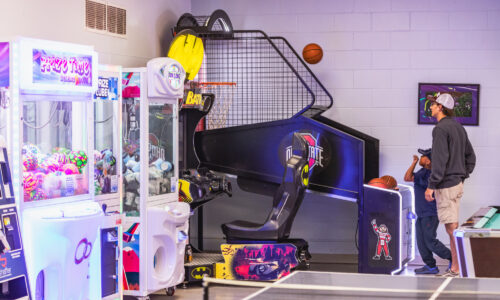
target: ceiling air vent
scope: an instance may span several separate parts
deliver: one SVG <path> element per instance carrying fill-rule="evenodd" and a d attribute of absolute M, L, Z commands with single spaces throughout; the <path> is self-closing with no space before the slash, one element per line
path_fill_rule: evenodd
<path fill-rule="evenodd" d="M 104 2 L 100 2 L 87 0 L 85 1 L 86 11 L 86 27 L 92 31 L 100 33 L 109 34 L 115 36 L 126 37 L 126 11 L 125 9 L 109 5 Z"/>
<path fill-rule="evenodd" d="M 107 8 L 107 28 L 108 32 L 121 35 L 126 35 L 126 10 L 124 9 L 108 5 Z"/>
<path fill-rule="evenodd" d="M 93 1 L 86 0 L 86 27 L 91 29 L 102 30 L 106 30 L 106 4 Z"/>

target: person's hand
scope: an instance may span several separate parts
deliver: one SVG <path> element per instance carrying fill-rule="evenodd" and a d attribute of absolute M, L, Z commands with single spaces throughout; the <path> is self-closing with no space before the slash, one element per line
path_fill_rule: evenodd
<path fill-rule="evenodd" d="M 429 202 L 430 202 L 434 201 L 434 197 L 433 196 L 434 190 L 429 188 L 427 188 L 425 192 L 425 199 Z"/>
<path fill-rule="evenodd" d="M 418 162 L 419 159 L 417 155 L 413 155 L 413 161 L 414 163 Z"/>

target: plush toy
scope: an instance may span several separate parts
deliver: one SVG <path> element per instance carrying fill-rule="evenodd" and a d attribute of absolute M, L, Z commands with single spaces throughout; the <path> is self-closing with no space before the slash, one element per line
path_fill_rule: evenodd
<path fill-rule="evenodd" d="M 68 157 L 70 162 L 77 166 L 79 170 L 86 166 L 88 157 L 87 156 L 85 152 L 81 150 L 77 151 L 71 151 L 71 152 Z"/>
<path fill-rule="evenodd" d="M 136 151 L 137 149 L 138 151 L 139 145 L 137 144 L 128 144 L 124 146 L 124 152 L 128 153 L 129 155 L 133 155 Z"/>
<path fill-rule="evenodd" d="M 153 162 L 153 165 L 159 170 L 165 172 L 169 172 L 171 169 L 172 171 L 172 165 L 171 163 L 160 158 Z"/>
<path fill-rule="evenodd" d="M 156 168 L 149 168 L 149 179 L 158 179 L 162 177 L 162 171 Z"/>
<path fill-rule="evenodd" d="M 95 196 L 96 195 L 97 195 L 101 194 L 101 190 L 102 190 L 101 186 L 99 182 L 99 180 L 95 180 L 94 183 Z"/>
<path fill-rule="evenodd" d="M 94 150 L 94 163 L 98 162 L 98 161 L 102 160 L 103 156 L 101 152 L 97 150 Z"/>
<path fill-rule="evenodd" d="M 108 177 L 104 177 L 100 182 L 102 187 L 102 193 L 110 193 L 111 191 L 111 180 L 109 176 Z"/>
<path fill-rule="evenodd" d="M 23 184 L 24 192 L 29 193 L 34 190 L 37 186 L 37 181 L 33 173 L 31 172 L 24 172 L 23 175 Z"/>
<path fill-rule="evenodd" d="M 105 161 L 103 162 L 109 166 L 114 166 L 116 162 L 116 158 L 113 156 L 113 152 L 109 149 L 108 149 L 101 151 L 102 157 L 102 159 Z"/>
<path fill-rule="evenodd" d="M 126 183 L 129 184 L 134 182 L 139 182 L 139 173 L 135 173 L 129 170 L 128 170 L 124 177 Z"/>
<path fill-rule="evenodd" d="M 130 159 L 125 166 L 129 169 L 134 172 L 139 172 L 140 170 L 140 163 L 132 159 Z"/>
<path fill-rule="evenodd" d="M 130 159 L 131 159 L 133 158 L 129 155 L 127 154 L 125 155 L 124 153 L 123 158 L 123 164 L 126 165 Z"/>

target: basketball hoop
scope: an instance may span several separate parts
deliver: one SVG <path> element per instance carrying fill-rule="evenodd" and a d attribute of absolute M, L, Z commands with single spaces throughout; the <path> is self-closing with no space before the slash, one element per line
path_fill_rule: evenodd
<path fill-rule="evenodd" d="M 206 129 L 208 130 L 228 127 L 232 125 L 228 123 L 228 115 L 229 109 L 232 104 L 233 98 L 236 88 L 236 82 L 199 82 L 198 85 L 203 93 L 211 93 L 215 95 L 215 100 L 212 108 L 209 113 L 206 117 Z"/>

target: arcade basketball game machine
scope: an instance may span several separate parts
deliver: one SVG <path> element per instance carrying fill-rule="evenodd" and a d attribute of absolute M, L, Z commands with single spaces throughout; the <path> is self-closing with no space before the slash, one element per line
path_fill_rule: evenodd
<path fill-rule="evenodd" d="M 321 193 L 336 200 L 355 201 L 358 205 L 358 272 L 391 273 L 398 270 L 412 258 L 412 223 L 411 214 L 405 213 L 403 202 L 411 204 L 411 200 L 399 200 L 410 197 L 411 192 L 392 196 L 392 192 L 384 188 L 381 192 L 395 212 L 382 221 L 393 224 L 389 230 L 393 233 L 391 253 L 395 253 L 392 260 L 371 261 L 373 255 L 370 245 L 377 242 L 373 229 L 373 211 L 386 211 L 381 202 L 369 199 L 370 206 L 364 201 L 373 195 L 364 184 L 373 178 L 379 177 L 379 140 L 327 117 L 323 113 L 333 107 L 333 98 L 309 67 L 284 37 L 270 36 L 259 30 L 234 30 L 227 14 L 221 10 L 216 10 L 209 16 L 194 16 L 189 13 L 182 15 L 173 31 L 192 30 L 203 40 L 205 52 L 204 61 L 198 76 L 200 82 L 236 82 L 231 102 L 221 117 L 213 108 L 205 119 L 225 120 L 222 127 L 216 129 L 206 126 L 206 130 L 197 132 L 194 137 L 196 160 L 188 160 L 185 164 L 237 176 L 240 188 L 247 191 L 256 190 L 263 185 L 274 186 L 267 195 L 276 197 L 289 159 L 293 156 L 293 138 L 297 132 L 306 140 L 308 147 L 309 182 L 305 192 Z M 229 245 L 234 241 L 262 242 L 287 242 L 295 213 L 285 216 L 281 215 L 279 221 L 287 230 L 276 229 L 271 237 L 261 230 L 268 225 L 241 220 L 223 224 L 222 229 Z M 222 105 L 216 100 L 226 98 L 214 92 L 214 105 Z M 275 200 L 269 218 L 273 218 L 272 212 L 282 204 Z M 302 201 L 297 198 L 292 211 L 298 210 Z M 199 224 L 202 224 L 203 212 L 199 211 Z M 203 234 L 197 233 L 202 246 Z"/>

